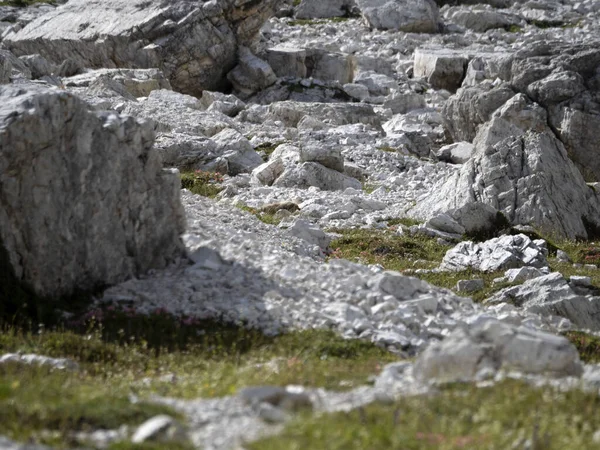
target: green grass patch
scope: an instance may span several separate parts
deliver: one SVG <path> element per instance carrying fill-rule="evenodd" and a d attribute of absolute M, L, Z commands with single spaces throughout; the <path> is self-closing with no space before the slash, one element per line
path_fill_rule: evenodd
<path fill-rule="evenodd" d="M 72 444 L 71 432 L 76 431 L 90 431 L 100 428 L 117 428 L 123 424 L 137 425 L 158 413 L 174 414 L 167 407 L 147 404 L 150 394 L 183 398 L 211 397 L 229 395 L 244 387 L 265 384 L 283 386 L 290 384 L 345 390 L 364 384 L 387 363 L 397 360 L 395 356 L 371 343 L 355 340 L 346 340 L 328 330 L 313 330 L 292 332 L 278 336 L 267 336 L 258 331 L 218 322 L 173 316 L 162 310 L 140 315 L 129 308 L 105 306 L 71 322 L 72 330 L 60 329 L 38 332 L 11 327 L 0 329 L 0 354 L 19 351 L 73 359 L 81 366 L 78 372 L 51 372 L 45 368 L 11 365 L 0 366 L 0 433 L 14 439 L 39 441 L 65 448 Z M 130 393 L 139 396 L 140 403 L 129 402 Z M 49 429 L 53 437 L 50 443 L 47 437 Z"/>
<path fill-rule="evenodd" d="M 189 189 L 192 193 L 211 198 L 216 197 L 223 189 L 220 185 L 223 181 L 223 176 L 218 173 L 197 170 L 193 172 L 187 172 L 181 173 L 181 182 L 182 188 Z"/>
<path fill-rule="evenodd" d="M 472 270 L 467 270 L 459 272 L 413 273 L 414 269 L 432 269 L 438 267 L 450 247 L 436 243 L 436 239 L 420 235 L 399 235 L 391 230 L 347 230 L 333 229 L 332 231 L 343 235 L 339 238 L 334 240 L 330 246 L 332 250 L 332 258 L 342 258 L 365 264 L 378 264 L 389 270 L 404 272 L 408 275 L 417 277 L 439 287 L 450 289 L 456 292 L 456 284 L 461 280 L 479 278 L 484 280 L 485 286 L 483 290 L 473 293 L 459 293 L 459 295 L 468 296 L 477 301 L 481 301 L 503 288 L 512 285 L 508 283 L 492 284 L 493 279 L 504 276 L 504 271 L 485 273 Z M 409 226 L 413 224 L 411 219 L 398 219 L 387 222 L 397 222 Z"/>
<path fill-rule="evenodd" d="M 255 151 L 262 154 L 263 161 L 267 162 L 269 159 L 271 155 L 280 144 L 273 144 L 269 142 L 261 144 L 255 148 Z"/>
<path fill-rule="evenodd" d="M 254 450 L 298 450 L 302 449 L 345 450 L 359 449 L 380 450 L 406 450 L 495 449 L 526 448 L 539 450 L 586 449 L 598 449 L 598 444 L 593 442 L 593 433 L 600 428 L 600 397 L 595 393 L 587 393 L 577 390 L 562 392 L 550 388 L 538 389 L 521 382 L 509 380 L 488 388 L 478 388 L 472 385 L 455 385 L 444 388 L 436 395 L 427 395 L 405 398 L 391 405 L 373 404 L 353 411 L 317 416 L 305 415 L 288 424 L 282 434 L 252 443 L 247 448 Z"/>
<path fill-rule="evenodd" d="M 511 33 L 518 33 L 522 32 L 522 27 L 514 24 L 511 25 L 506 27 L 505 26 L 505 30 Z"/>
<path fill-rule="evenodd" d="M 577 331 L 568 331 L 563 335 L 572 343 L 573 343 L 579 352 L 581 360 L 587 363 L 594 364 L 600 363 L 600 337 Z"/>
<path fill-rule="evenodd" d="M 435 239 L 418 235 L 413 236 L 407 235 L 399 235 L 390 230 L 356 229 L 334 229 L 330 231 L 343 235 L 331 243 L 334 257 L 347 259 L 365 264 L 379 264 L 390 270 L 403 271 L 408 269 L 423 268 L 433 268 L 439 265 L 449 247 L 437 243 Z"/>
<path fill-rule="evenodd" d="M 261 221 L 266 224 L 273 225 L 278 225 L 281 221 L 280 219 L 276 218 L 274 213 L 263 211 L 258 210 L 260 209 L 253 208 L 243 204 L 235 205 L 240 209 L 250 213 L 254 215 Z"/>

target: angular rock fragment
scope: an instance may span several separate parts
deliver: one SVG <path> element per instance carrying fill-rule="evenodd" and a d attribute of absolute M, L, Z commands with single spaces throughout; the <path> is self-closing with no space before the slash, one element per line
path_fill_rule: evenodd
<path fill-rule="evenodd" d="M 264 22 L 273 15 L 278 4 L 278 0 L 250 1 L 217 0 L 201 3 L 186 0 L 133 2 L 128 0 L 72 0 L 30 23 L 22 29 L 5 37 L 2 43 L 18 56 L 38 53 L 53 63 L 58 65 L 69 59 L 81 67 L 96 68 L 160 68 L 176 90 L 199 96 L 204 89 L 216 90 L 227 85 L 225 76 L 237 63 L 238 46 L 250 46 Z"/>
<path fill-rule="evenodd" d="M 364 18 L 371 27 L 384 30 L 391 30 L 422 33 L 434 33 L 438 31 L 439 27 L 439 13 L 438 8 L 433 0 L 358 0 L 357 4 Z"/>

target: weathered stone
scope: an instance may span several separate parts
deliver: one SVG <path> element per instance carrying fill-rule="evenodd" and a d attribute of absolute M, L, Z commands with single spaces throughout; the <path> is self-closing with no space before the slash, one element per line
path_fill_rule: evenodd
<path fill-rule="evenodd" d="M 475 243 L 468 241 L 462 242 L 447 252 L 439 268 L 456 271 L 471 269 L 483 272 L 491 272 L 499 270 L 524 266 L 543 267 L 547 265 L 546 257 L 542 248 L 533 243 L 527 236 L 521 234 L 513 236 L 504 236 L 486 241 L 482 243 Z"/>
<path fill-rule="evenodd" d="M 266 20 L 273 14 L 279 2 L 275 0 L 255 2 L 247 1 L 217 0 L 200 4 L 183 0 L 178 0 L 167 3 L 157 0 L 138 3 L 122 0 L 74 0 L 63 5 L 30 23 L 21 30 L 4 38 L 3 44 L 17 55 L 24 55 L 38 53 L 56 65 L 70 58 L 80 66 L 96 68 L 160 68 L 178 91 L 199 95 L 205 89 L 217 89 L 225 86 L 225 75 L 236 66 L 238 46 L 249 46 Z"/>
<path fill-rule="evenodd" d="M 293 187 L 302 188 L 317 187 L 323 190 L 344 190 L 348 188 L 363 189 L 361 184 L 357 179 L 353 178 L 314 162 L 305 162 L 298 166 L 287 168 L 283 173 L 272 185 L 282 187 Z"/>
<path fill-rule="evenodd" d="M 38 54 L 31 55 L 21 56 L 19 59 L 24 62 L 31 72 L 32 79 L 38 79 L 52 74 L 54 69 L 52 66 L 45 58 Z"/>
<path fill-rule="evenodd" d="M 435 89 L 445 89 L 453 92 L 459 88 L 464 78 L 468 62 L 468 58 L 459 52 L 435 50 L 418 49 L 415 51 L 413 72 L 415 77 L 424 77 Z"/>
<path fill-rule="evenodd" d="M 272 185 L 275 180 L 284 172 L 285 166 L 281 158 L 274 158 L 270 157 L 269 161 L 255 168 L 252 172 L 252 177 L 258 180 L 261 184 L 266 185 Z"/>
<path fill-rule="evenodd" d="M 570 238 L 587 238 L 590 227 L 597 225 L 600 215 L 600 199 L 597 193 L 587 185 L 579 172 L 569 158 L 561 142 L 556 139 L 547 124 L 546 111 L 538 105 L 532 103 L 519 93 L 497 111 L 491 121 L 481 128 L 475 140 L 476 150 L 474 156 L 430 196 L 415 208 L 415 215 L 429 217 L 453 208 L 458 208 L 475 201 L 486 203 L 500 211 L 511 224 L 533 225 L 550 234 Z"/>
<path fill-rule="evenodd" d="M 457 292 L 473 293 L 481 290 L 485 287 L 483 279 L 471 279 L 467 280 L 458 280 L 456 287 Z"/>
<path fill-rule="evenodd" d="M 247 96 L 263 89 L 275 83 L 277 77 L 268 63 L 254 55 L 247 47 L 240 47 L 238 51 L 238 65 L 226 76 L 232 83 L 235 89 L 240 93 Z"/>
<path fill-rule="evenodd" d="M 319 163 L 328 168 L 340 172 L 344 172 L 344 159 L 341 153 L 341 148 L 327 147 L 320 145 L 307 145 L 300 148 L 300 162 L 314 162 Z"/>
<path fill-rule="evenodd" d="M 170 90 L 171 86 L 169 82 L 165 77 L 163 73 L 156 69 L 100 69 L 62 79 L 63 85 L 68 88 L 82 88 L 90 86 L 99 79 L 110 79 L 123 86 L 126 91 L 134 97 L 148 97 L 152 91 L 161 89 Z"/>
<path fill-rule="evenodd" d="M 468 161 L 472 155 L 474 149 L 474 145 L 470 143 L 466 142 L 460 142 L 444 146 L 434 152 L 438 160 L 454 164 L 462 164 Z"/>
<path fill-rule="evenodd" d="M 228 162 L 229 174 L 236 175 L 240 173 L 248 173 L 263 163 L 261 156 L 255 151 L 253 146 L 245 137 L 235 130 L 231 129 L 225 129 L 211 138 L 216 143 L 217 149 L 220 153 Z"/>
<path fill-rule="evenodd" d="M 490 303 L 509 302 L 527 310 L 545 316 L 558 316 L 567 318 L 578 327 L 585 329 L 600 330 L 600 297 L 579 295 L 569 284 L 560 273 L 556 272 L 525 281 L 522 285 L 506 288 L 495 294 L 485 301 Z"/>
<path fill-rule="evenodd" d="M 327 249 L 332 240 L 332 239 L 328 234 L 324 232 L 317 226 L 311 224 L 301 219 L 297 219 L 288 230 L 291 235 L 297 237 L 317 246 L 323 250 Z"/>
<path fill-rule="evenodd" d="M 438 8 L 433 0 L 358 0 L 357 4 L 364 18 L 371 27 L 386 30 L 393 30 L 409 32 L 430 33 L 434 33 L 438 31 L 439 27 L 439 15 Z"/>
<path fill-rule="evenodd" d="M 413 373 L 416 379 L 422 382 L 437 383 L 447 383 L 479 380 L 495 376 L 500 371 L 506 372 L 515 371 L 524 373 L 557 377 L 580 376 L 583 370 L 576 348 L 564 337 L 507 324 L 492 320 L 488 320 L 468 328 L 458 329 L 441 342 L 430 345 L 415 363 Z"/>
<path fill-rule="evenodd" d="M 13 364 L 34 365 L 45 366 L 54 369 L 61 370 L 76 371 L 79 369 L 79 365 L 73 360 L 65 358 L 53 358 L 46 356 L 34 354 L 26 354 L 8 353 L 0 356 L 0 365 L 9 363 Z"/>
<path fill-rule="evenodd" d="M 0 236 L 16 277 L 33 288 L 39 295 L 56 296 L 116 283 L 154 268 L 160 268 L 184 253 L 179 237 L 184 228 L 184 215 L 179 199 L 179 184 L 176 173 L 162 170 L 160 160 L 152 147 L 154 136 L 150 124 L 113 113 L 94 113 L 83 101 L 64 91 L 37 88 L 29 90 L 8 87 L 0 89 L 0 166 L 5 168 L 0 177 Z"/>

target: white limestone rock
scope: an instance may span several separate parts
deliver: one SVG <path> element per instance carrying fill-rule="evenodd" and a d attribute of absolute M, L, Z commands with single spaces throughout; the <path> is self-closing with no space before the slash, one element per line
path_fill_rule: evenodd
<path fill-rule="evenodd" d="M 413 210 L 415 216 L 431 217 L 437 213 L 460 207 L 475 201 L 486 203 L 500 211 L 512 225 L 532 225 L 549 234 L 571 239 L 587 238 L 590 225 L 598 224 L 600 215 L 600 196 L 586 184 L 580 173 L 569 158 L 562 143 L 556 139 L 548 126 L 546 112 L 539 105 L 532 103 L 522 94 L 518 94 L 493 114 L 493 119 L 480 129 L 475 140 L 476 151 L 473 157 Z"/>
<path fill-rule="evenodd" d="M 392 30 L 408 32 L 427 33 L 434 33 L 438 31 L 439 27 L 439 13 L 438 8 L 433 0 L 357 0 L 357 4 L 365 20 L 371 27 L 383 30 Z"/>
<path fill-rule="evenodd" d="M 341 153 L 341 148 L 329 147 L 321 145 L 306 145 L 300 148 L 300 162 L 316 162 L 326 167 L 344 173 L 344 159 Z"/>
<path fill-rule="evenodd" d="M 145 442 L 161 442 L 165 443 L 177 441 L 185 441 L 187 438 L 186 432 L 184 428 L 177 420 L 170 416 L 166 415 L 158 415 L 147 420 L 136 429 L 131 439 L 134 444 L 141 444 Z"/>
<path fill-rule="evenodd" d="M 220 0 L 205 2 L 201 5 L 183 0 L 178 0 L 167 3 L 157 0 L 137 3 L 126 0 L 77 0 L 70 1 L 28 24 L 22 29 L 5 37 L 2 44 L 18 56 L 38 53 L 54 64 L 60 64 L 69 58 L 81 67 L 100 68 L 160 68 L 176 90 L 200 96 L 204 89 L 216 89 L 226 87 L 225 75 L 234 68 L 238 61 L 238 46 L 249 46 L 266 20 L 274 14 L 279 2 L 275 0 L 268 0 L 259 2 Z"/>
<path fill-rule="evenodd" d="M 330 169 L 318 163 L 312 162 L 305 162 L 296 166 L 287 168 L 283 173 L 272 185 L 279 187 L 294 187 L 302 189 L 306 189 L 310 187 L 317 187 L 323 190 L 328 191 L 344 190 L 350 188 L 362 190 L 362 185 L 358 180 L 335 170 Z"/>
<path fill-rule="evenodd" d="M 581 376 L 583 369 L 576 348 L 564 337 L 507 324 L 492 320 L 487 320 L 469 327 L 457 329 L 441 342 L 432 344 L 418 357 L 413 369 L 413 375 L 418 381 L 428 383 L 445 383 L 475 381 L 493 377 L 499 372 L 517 371 L 526 374 L 542 375 L 554 377 Z"/>
<path fill-rule="evenodd" d="M 260 184 L 269 186 L 273 184 L 276 179 L 284 172 L 285 168 L 284 162 L 281 158 L 277 157 L 271 157 L 268 162 L 266 162 L 255 168 L 252 172 L 252 177 L 257 180 Z"/>
<path fill-rule="evenodd" d="M 555 272 L 525 281 L 522 285 L 505 288 L 485 301 L 489 303 L 510 302 L 531 312 L 547 316 L 557 316 L 564 317 L 580 328 L 595 330 L 600 330 L 600 297 L 588 295 L 579 295 L 560 273 Z"/>
<path fill-rule="evenodd" d="M 292 235 L 304 240 L 314 245 L 316 245 L 323 250 L 327 249 L 332 240 L 331 236 L 324 232 L 319 227 L 301 219 L 296 219 L 292 225 L 288 228 L 288 232 Z"/>
<path fill-rule="evenodd" d="M 158 154 L 152 149 L 154 134 L 149 123 L 111 112 L 93 112 L 83 101 L 64 91 L 39 88 L 0 87 L 0 166 L 12 168 L 0 174 L 0 236 L 16 277 L 31 286 L 37 294 L 49 296 L 67 295 L 76 290 L 91 289 L 103 284 L 113 284 L 155 268 L 161 268 L 184 253 L 179 236 L 184 229 L 184 216 L 179 197 L 179 182 L 177 172 L 163 170 Z"/>
<path fill-rule="evenodd" d="M 425 49 L 416 49 L 414 57 L 414 63 L 413 72 L 415 77 L 424 77 L 435 89 L 445 89 L 451 91 L 456 91 L 460 86 L 465 75 L 468 61 L 468 57 L 459 52 L 436 49 L 431 50 Z"/>
<path fill-rule="evenodd" d="M 213 136 L 212 138 L 223 158 L 228 161 L 229 175 L 236 175 L 242 173 L 249 173 L 264 162 L 261 157 L 254 149 L 254 148 L 246 138 L 237 131 L 233 129 L 226 129 Z"/>
<path fill-rule="evenodd" d="M 247 96 L 266 88 L 275 83 L 277 77 L 268 63 L 254 55 L 247 47 L 240 46 L 238 50 L 238 63 L 234 69 L 226 76 L 230 80 L 237 92 Z"/>
<path fill-rule="evenodd" d="M 466 142 L 459 142 L 451 144 L 442 147 L 434 152 L 435 156 L 441 161 L 447 162 L 453 164 L 463 164 L 468 161 L 471 157 L 474 151 L 474 145 L 470 143 Z"/>
<path fill-rule="evenodd" d="M 0 356 L 0 365 L 5 364 L 13 364 L 34 365 L 45 366 L 54 369 L 60 370 L 75 371 L 79 370 L 79 365 L 73 360 L 66 358 L 54 358 L 42 355 L 32 354 L 8 353 Z"/>
<path fill-rule="evenodd" d="M 480 243 L 469 241 L 461 242 L 446 253 L 440 266 L 442 270 L 458 271 L 471 269 L 483 272 L 488 272 L 524 266 L 543 267 L 547 265 L 545 249 L 538 246 L 526 235 L 520 234 L 513 236 L 509 235 L 496 238 Z"/>

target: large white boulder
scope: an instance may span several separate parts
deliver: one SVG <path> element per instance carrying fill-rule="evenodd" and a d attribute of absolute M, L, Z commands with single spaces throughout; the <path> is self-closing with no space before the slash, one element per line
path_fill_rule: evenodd
<path fill-rule="evenodd" d="M 159 155 L 153 150 L 154 134 L 150 123 L 111 112 L 93 112 L 86 103 L 66 91 L 35 88 L 0 87 L 0 198 L 0 237 L 15 276 L 41 296 L 69 295 L 76 290 L 88 290 L 107 284 L 113 284 L 155 268 L 162 268 L 170 261 L 184 254 L 180 238 L 185 226 L 184 212 L 179 199 L 179 182 L 177 172 L 163 171 Z"/>
<path fill-rule="evenodd" d="M 583 370 L 577 350 L 566 338 L 539 331 L 507 324 L 493 320 L 487 320 L 482 323 L 477 323 L 469 327 L 458 328 L 441 342 L 432 344 L 418 357 L 413 369 L 413 375 L 418 381 L 428 383 L 448 383 L 480 380 L 493 377 L 499 372 L 520 372 L 525 374 L 542 375 L 557 377 L 580 376 Z"/>
<path fill-rule="evenodd" d="M 236 66 L 238 46 L 251 46 L 259 30 L 266 20 L 273 15 L 278 5 L 278 0 L 251 1 L 247 0 L 216 0 L 199 3 L 187 0 L 134 2 L 127 0 L 72 0 L 30 23 L 18 32 L 10 34 L 4 38 L 3 44 L 18 56 L 38 53 L 56 65 L 70 59 L 81 67 L 98 68 L 158 68 L 162 70 L 177 90 L 199 96 L 203 90 L 223 88 L 226 83 L 225 75 Z"/>
<path fill-rule="evenodd" d="M 488 204 L 504 214 L 508 221 L 513 224 L 531 225 L 548 234 L 571 239 L 586 238 L 600 222 L 600 195 L 589 187 L 569 157 L 563 145 L 554 135 L 547 124 L 547 115 L 544 109 L 519 93 L 494 113 L 492 119 L 480 129 L 474 142 L 476 149 L 473 157 L 454 174 L 435 189 L 431 195 L 423 199 L 413 210 L 414 215 L 429 218 L 441 212 L 460 207 L 476 201 Z"/>

